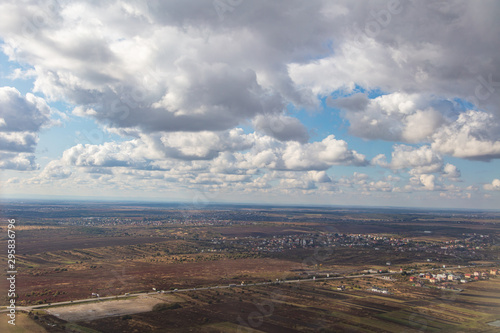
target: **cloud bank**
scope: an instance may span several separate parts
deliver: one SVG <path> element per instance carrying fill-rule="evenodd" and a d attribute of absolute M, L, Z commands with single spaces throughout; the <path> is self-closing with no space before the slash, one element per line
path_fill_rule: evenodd
<path fill-rule="evenodd" d="M 362 4 L 350 1 L 230 1 L 110 1 L 104 2 L 39 0 L 5 1 L 0 4 L 0 35 L 2 52 L 18 67 L 8 76 L 14 80 L 33 80 L 33 92 L 22 95 L 15 87 L 0 87 L 0 168 L 30 172 L 38 168 L 36 149 L 41 131 L 55 124 L 58 118 L 89 120 L 116 139 L 105 142 L 77 143 L 46 163 L 38 174 L 30 173 L 30 182 L 78 178 L 83 183 L 98 179 L 119 189 L 130 178 L 154 179 L 191 185 L 236 188 L 237 184 L 246 184 L 242 190 L 280 188 L 284 190 L 340 192 L 356 188 L 362 193 L 381 192 L 441 191 L 455 194 L 464 174 L 452 159 L 489 162 L 500 159 L 500 43 L 499 3 L 492 1 L 405 2 L 377 0 Z M 319 135 L 309 122 L 314 114 L 326 121 L 331 113 L 345 121 L 347 131 L 343 132 L 336 123 Z M 382 141 L 393 147 L 391 152 L 371 152 L 360 144 L 360 139 L 368 145 Z M 51 102 L 69 106 L 64 116 L 50 106 Z M 337 167 L 350 168 L 349 175 L 333 176 Z M 483 186 L 483 191 L 494 188 L 494 183 Z M 385 172 L 376 177 L 373 170 Z"/>

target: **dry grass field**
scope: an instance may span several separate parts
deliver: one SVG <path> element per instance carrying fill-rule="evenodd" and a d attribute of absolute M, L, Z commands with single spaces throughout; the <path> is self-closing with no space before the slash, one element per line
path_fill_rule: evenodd
<path fill-rule="evenodd" d="M 337 291 L 335 282 L 307 282 L 296 285 L 285 285 L 231 289 L 222 291 L 201 291 L 177 295 L 185 299 L 179 308 L 135 314 L 127 319 L 120 317 L 111 317 L 77 323 L 78 325 L 106 332 L 133 332 L 140 328 L 144 332 L 216 332 L 219 327 L 225 332 L 326 332 L 488 332 L 497 332 L 498 328 L 490 326 L 486 323 L 500 319 L 500 278 L 470 284 L 463 294 L 451 295 L 430 289 L 413 292 L 409 286 L 406 293 L 397 295 L 383 295 L 352 286 L 364 283 L 356 280 L 350 282 L 346 291 Z M 483 290 L 490 290 L 490 296 L 486 297 Z"/>
<path fill-rule="evenodd" d="M 293 283 L 259 286 L 239 286 L 244 284 L 336 274 L 340 276 L 358 275 L 367 270 L 408 269 L 429 270 L 452 265 L 486 264 L 498 267 L 498 238 L 500 226 L 496 219 L 427 217 L 420 214 L 371 213 L 367 212 L 295 210 L 192 211 L 190 217 L 182 217 L 178 211 L 150 212 L 139 207 L 117 210 L 102 210 L 103 218 L 52 217 L 19 224 L 16 236 L 16 279 L 17 305 L 26 306 L 89 298 L 93 292 L 103 297 L 150 291 L 234 285 L 226 289 L 195 290 L 169 294 L 66 306 L 50 307 L 37 311 L 37 321 L 19 312 L 18 332 L 93 332 L 419 332 L 496 332 L 499 328 L 486 324 L 500 319 L 500 277 L 460 285 L 461 291 L 440 290 L 428 283 L 423 287 L 413 286 L 406 275 L 396 274 L 389 280 L 372 277 L 345 278 L 337 280 Z M 334 245 L 324 246 L 325 239 L 348 234 Z M 358 238 L 368 235 L 379 238 L 371 243 L 362 243 Z M 372 292 L 372 287 L 386 288 L 391 294 Z M 406 251 L 404 238 L 412 241 L 414 250 Z M 290 240 L 296 241 L 293 246 L 285 248 L 283 243 Z M 449 250 L 448 245 L 462 245 L 460 250 Z M 5 289 L 7 280 L 0 280 L 0 288 Z M 316 243 L 302 246 L 315 236 Z M 9 300 L 4 296 L 0 300 L 3 306 Z M 0 332 L 6 331 L 13 328 L 0 326 Z M 6 238 L 0 240 L 0 246 L 5 247 Z M 345 290 L 336 290 L 339 285 L 345 286 Z"/>
<path fill-rule="evenodd" d="M 2 320 L 0 320 L 0 332 L 11 333 L 46 333 L 50 332 L 40 325 L 26 314 L 21 312 L 17 312 L 16 317 L 15 326 L 8 324 L 6 320 L 2 314 Z"/>

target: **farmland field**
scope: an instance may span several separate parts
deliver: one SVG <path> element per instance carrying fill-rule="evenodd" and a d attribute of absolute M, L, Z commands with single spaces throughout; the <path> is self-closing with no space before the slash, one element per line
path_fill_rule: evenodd
<path fill-rule="evenodd" d="M 33 330 L 88 332 L 326 332 L 332 331 L 373 332 L 492 332 L 498 329 L 486 323 L 500 320 L 500 277 L 488 274 L 499 267 L 499 218 L 492 212 L 481 214 L 411 211 L 249 207 L 216 207 L 212 209 L 187 211 L 174 208 L 101 204 L 100 209 L 56 205 L 34 217 L 37 206 L 10 206 L 8 212 L 19 221 L 16 237 L 17 249 L 16 305 L 26 308 L 29 317 L 19 311 L 19 327 Z M 423 276 L 431 272 L 453 277 L 450 281 L 436 283 Z M 98 294 L 103 298 L 90 303 L 77 303 Z M 478 276 L 461 283 L 459 278 L 476 272 Z M 143 293 L 126 299 L 113 299 L 128 293 Z M 72 300 L 76 304 L 48 305 Z M 167 290 L 168 294 L 144 294 Z M 7 287 L 6 280 L 1 280 L 0 287 Z M 0 300 L 6 306 L 8 299 L 4 297 Z"/>

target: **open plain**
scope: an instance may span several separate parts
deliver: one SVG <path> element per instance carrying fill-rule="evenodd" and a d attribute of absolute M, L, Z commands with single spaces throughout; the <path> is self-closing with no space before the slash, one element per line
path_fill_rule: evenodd
<path fill-rule="evenodd" d="M 1 212 L 17 219 L 17 306 L 28 314 L 24 321 L 51 332 L 328 332 L 332 331 L 373 332 L 494 332 L 499 329 L 488 324 L 500 319 L 499 237 L 500 223 L 499 213 L 345 208 L 236 207 L 220 206 L 186 210 L 181 207 L 157 207 L 121 204 L 91 204 L 59 205 L 48 206 L 12 204 Z"/>

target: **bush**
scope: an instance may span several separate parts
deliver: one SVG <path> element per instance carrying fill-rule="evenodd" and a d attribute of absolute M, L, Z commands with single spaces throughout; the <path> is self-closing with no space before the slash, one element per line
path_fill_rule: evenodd
<path fill-rule="evenodd" d="M 153 308 L 153 311 L 162 311 L 176 309 L 182 307 L 177 303 L 171 303 L 173 304 L 165 303 L 158 303 L 160 304 L 156 304 Z"/>

